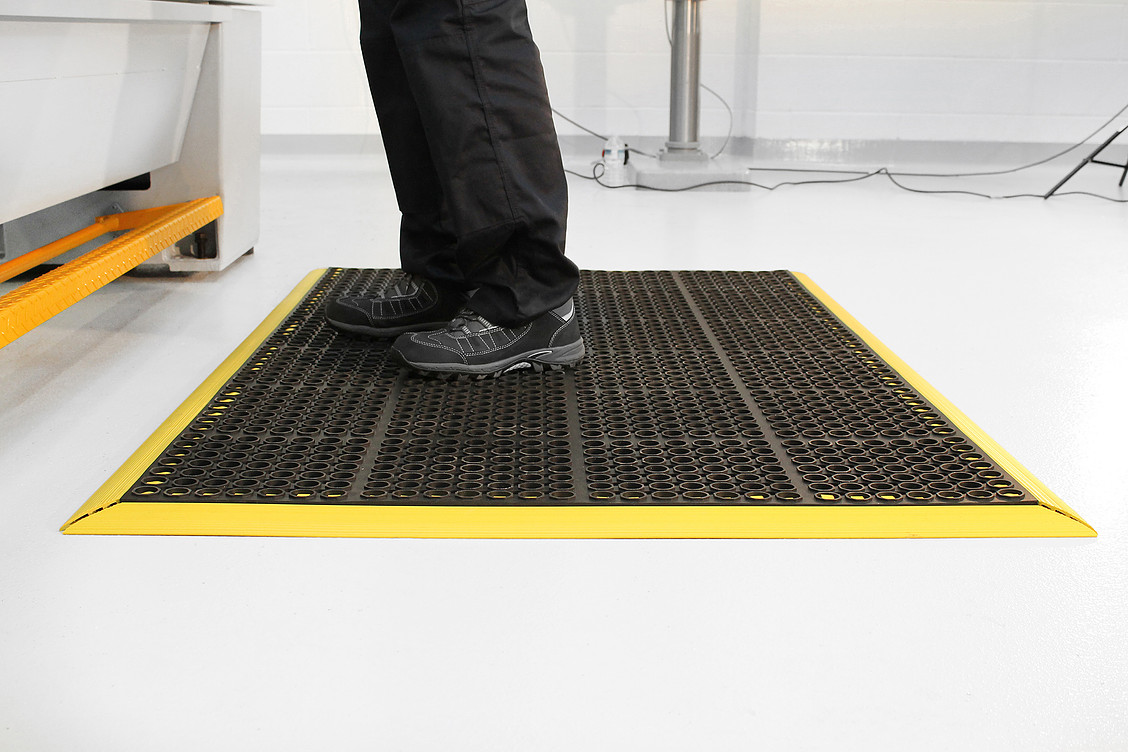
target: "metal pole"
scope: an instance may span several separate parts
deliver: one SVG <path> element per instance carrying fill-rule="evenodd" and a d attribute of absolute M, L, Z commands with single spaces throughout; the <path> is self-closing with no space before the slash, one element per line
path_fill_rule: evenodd
<path fill-rule="evenodd" d="M 670 135 L 666 148 L 670 150 L 696 151 L 699 147 L 699 111 L 700 51 L 699 0 L 673 0 L 672 54 L 671 61 Z"/>
<path fill-rule="evenodd" d="M 1050 198 L 1063 186 L 1082 169 L 1087 165 L 1091 163 L 1105 164 L 1110 166 L 1121 167 L 1125 169 L 1125 175 L 1128 175 L 1128 164 L 1122 165 L 1112 163 L 1102 162 L 1095 158 L 1125 131 L 1128 127 L 1116 131 L 1104 142 L 1045 194 L 1043 196 L 1044 200 Z M 1122 174 L 1121 185 L 1123 185 L 1124 177 Z"/>

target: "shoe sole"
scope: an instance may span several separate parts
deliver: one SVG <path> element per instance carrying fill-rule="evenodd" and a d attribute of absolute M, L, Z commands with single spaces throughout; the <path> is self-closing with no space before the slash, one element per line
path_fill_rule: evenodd
<path fill-rule="evenodd" d="M 559 370 L 578 364 L 584 357 L 586 350 L 582 339 L 577 342 L 562 346 L 525 352 L 500 361 L 484 364 L 440 363 L 418 363 L 407 360 L 400 351 L 393 348 L 390 353 L 394 361 L 423 374 L 450 378 L 467 377 L 482 379 L 498 377 L 506 373 L 522 370 L 531 370 L 536 373 Z"/>
<path fill-rule="evenodd" d="M 326 319 L 334 328 L 349 333 L 382 338 L 389 338 L 412 332 L 423 332 L 441 329 L 447 325 L 448 320 L 432 322 L 427 322 L 395 327 L 387 327 L 381 328 L 337 322 L 330 319 Z"/>

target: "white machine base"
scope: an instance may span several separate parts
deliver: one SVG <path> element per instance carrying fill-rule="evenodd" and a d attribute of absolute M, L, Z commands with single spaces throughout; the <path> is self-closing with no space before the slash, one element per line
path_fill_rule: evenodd
<path fill-rule="evenodd" d="M 220 270 L 253 248 L 259 234 L 259 171 L 261 48 L 260 13 L 237 5 L 256 4 L 262 0 L 234 0 L 234 4 L 140 0 L 0 0 L 0 100 L 7 105 L 0 123 L 0 262 L 9 260 L 94 222 L 95 216 L 179 203 L 213 195 L 222 196 L 225 214 L 188 239 L 155 255 L 147 264 L 183 272 Z M 102 190 L 107 186 L 144 174 L 152 176 L 148 190 Z M 83 246 L 51 263 L 66 262 L 89 248 Z"/>

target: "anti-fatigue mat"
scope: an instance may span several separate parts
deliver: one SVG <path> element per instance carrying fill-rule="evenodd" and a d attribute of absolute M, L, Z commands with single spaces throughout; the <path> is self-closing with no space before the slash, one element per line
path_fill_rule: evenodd
<path fill-rule="evenodd" d="M 68 533 L 462 537 L 812 537 L 1089 536 L 1092 529 L 804 276 L 787 272 L 584 272 L 576 300 L 588 355 L 575 370 L 509 373 L 497 379 L 449 381 L 406 372 L 387 361 L 389 342 L 339 334 L 324 321 L 323 307 L 333 296 L 379 291 L 393 279 L 391 270 L 331 269 L 314 272 L 63 528 Z"/>

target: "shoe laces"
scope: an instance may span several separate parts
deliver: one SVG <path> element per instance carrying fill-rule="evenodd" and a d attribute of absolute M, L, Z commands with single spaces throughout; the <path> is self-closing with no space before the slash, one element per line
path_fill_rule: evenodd
<path fill-rule="evenodd" d="M 447 331 L 454 332 L 460 332 L 466 335 L 473 335 L 494 327 L 492 323 L 479 314 L 467 308 L 463 308 L 449 323 L 447 327 Z"/>
<path fill-rule="evenodd" d="M 409 297 L 413 295 L 422 288 L 422 280 L 412 274 L 405 273 L 388 288 L 386 295 L 389 297 Z"/>

